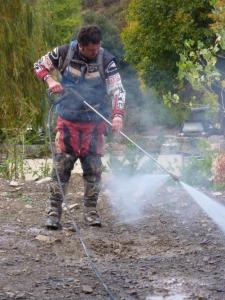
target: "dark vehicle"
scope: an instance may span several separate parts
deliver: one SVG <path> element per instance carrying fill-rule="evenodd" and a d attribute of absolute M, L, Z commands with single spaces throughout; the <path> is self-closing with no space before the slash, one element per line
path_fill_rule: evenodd
<path fill-rule="evenodd" d="M 192 108 L 189 117 L 189 119 L 185 121 L 184 122 L 181 127 L 180 131 L 179 136 L 208 136 L 213 135 L 220 134 L 220 130 L 214 127 L 211 121 L 206 117 L 206 113 L 209 108 L 208 106 L 199 106 L 201 107 Z"/>

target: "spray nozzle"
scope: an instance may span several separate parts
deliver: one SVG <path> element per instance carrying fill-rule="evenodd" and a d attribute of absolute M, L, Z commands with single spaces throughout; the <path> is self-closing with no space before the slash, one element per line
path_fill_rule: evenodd
<path fill-rule="evenodd" d="M 170 172 L 169 173 L 169 174 L 172 178 L 174 181 L 179 182 L 180 180 L 180 178 L 176 175 Z"/>

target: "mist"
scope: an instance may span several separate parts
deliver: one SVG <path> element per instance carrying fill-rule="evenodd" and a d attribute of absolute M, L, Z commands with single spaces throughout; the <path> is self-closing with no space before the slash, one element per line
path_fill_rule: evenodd
<path fill-rule="evenodd" d="M 148 174 L 126 175 L 124 174 L 113 176 L 107 186 L 109 195 L 109 200 L 112 207 L 117 217 L 119 222 L 132 224 L 137 220 L 139 220 L 145 216 L 145 205 L 150 203 L 156 194 L 158 189 L 165 183 L 169 176 L 167 175 L 154 175 Z"/>
<path fill-rule="evenodd" d="M 166 183 L 170 176 L 161 170 L 154 161 L 148 157 L 133 145 L 120 136 L 116 138 L 114 137 L 111 145 L 110 162 L 109 167 L 111 174 L 106 187 L 110 204 L 118 221 L 124 223 L 132 224 L 146 217 L 146 206 L 154 200 L 157 196 L 157 191 Z M 132 128 L 132 133 L 127 134 L 155 160 L 159 160 L 160 149 L 164 140 L 159 137 L 163 134 L 158 132 L 156 123 L 156 119 L 161 113 L 161 105 L 157 104 L 151 92 L 145 94 L 146 100 L 139 106 L 138 113 L 138 120 L 131 118 L 127 123 L 128 128 Z M 154 127 L 156 131 L 152 140 L 150 132 L 154 131 Z M 143 139 L 143 135 L 147 132 L 149 137 Z M 164 158 L 162 163 L 168 165 Z M 173 171 L 169 166 L 167 171 Z M 165 116 L 164 110 L 162 115 Z M 168 120 L 168 116 L 164 121 Z M 131 108 L 131 115 L 133 116 Z"/>

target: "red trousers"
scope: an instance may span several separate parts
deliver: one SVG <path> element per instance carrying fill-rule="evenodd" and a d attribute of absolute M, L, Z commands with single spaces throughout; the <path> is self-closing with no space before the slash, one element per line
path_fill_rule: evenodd
<path fill-rule="evenodd" d="M 106 127 L 106 122 L 94 123 L 76 123 L 65 120 L 59 117 L 57 121 L 57 125 L 56 130 L 57 130 L 55 146 L 56 147 L 55 166 L 52 173 L 52 181 L 50 187 L 50 196 L 49 200 L 51 206 L 61 205 L 62 199 L 55 168 L 57 169 L 60 180 L 64 189 L 69 181 L 74 164 L 79 157 L 83 171 L 84 187 L 84 205 L 96 207 L 98 196 L 100 189 L 100 184 L 102 168 L 101 157 L 103 154 L 104 139 L 103 138 Z"/>
<path fill-rule="evenodd" d="M 56 130 L 57 131 L 55 144 L 57 153 L 68 153 L 73 154 L 79 157 L 82 157 L 88 154 L 99 155 L 103 155 L 104 149 L 104 133 L 106 129 L 106 125 L 105 121 L 96 123 L 92 122 L 84 123 L 74 122 L 68 121 L 58 116 Z"/>

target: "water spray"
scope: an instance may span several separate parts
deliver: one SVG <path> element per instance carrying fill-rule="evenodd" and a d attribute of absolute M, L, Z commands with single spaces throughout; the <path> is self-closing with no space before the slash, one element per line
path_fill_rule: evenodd
<path fill-rule="evenodd" d="M 225 211 L 224 206 L 216 202 L 210 198 L 205 195 L 201 192 L 182 182 L 178 176 L 172 173 L 164 167 L 150 154 L 124 133 L 122 131 L 118 131 L 121 135 L 135 146 L 158 166 L 160 167 L 160 169 L 167 173 L 174 181 L 179 182 L 188 193 L 195 201 L 221 229 L 225 232 L 225 224 L 224 220 L 225 216 Z M 100 113 L 84 99 L 83 98 L 80 94 L 73 90 L 71 91 L 88 107 L 104 120 L 104 121 L 112 127 L 112 123 Z"/>
<path fill-rule="evenodd" d="M 180 181 L 180 178 L 161 165 L 154 157 L 140 146 L 123 132 L 119 130 L 119 134 L 123 136 L 127 140 L 131 143 L 149 158 L 163 171 L 169 175 L 174 181 L 179 182 L 198 204 L 215 222 L 225 233 L 225 226 L 224 221 L 225 213 L 224 208 L 222 205 L 215 203 L 209 198 L 202 193 L 199 192 L 187 185 Z M 111 300 L 117 299 L 109 288 L 105 283 L 101 275 L 92 259 L 88 249 L 85 243 L 79 227 L 76 222 L 68 207 L 60 179 L 57 169 L 55 165 L 55 156 L 52 144 L 51 135 L 51 114 L 53 109 L 56 105 L 64 100 L 63 96 L 57 100 L 53 101 L 51 95 L 51 91 L 48 91 L 48 96 L 52 103 L 52 105 L 49 111 L 48 124 L 50 144 L 53 160 L 53 164 L 56 171 L 57 177 L 64 203 L 66 207 L 74 228 L 81 243 L 90 266 L 97 278 L 100 283 L 108 295 Z M 112 127 L 112 123 L 106 118 L 97 110 L 91 105 L 77 92 L 71 87 L 65 86 L 70 89 L 73 94 L 83 103 L 90 109 L 94 112 L 109 125 Z M 199 199 L 205 197 L 201 201 Z M 216 209 L 214 208 L 216 204 Z M 219 220 L 217 219 L 219 215 Z M 213 212 L 212 214 L 211 209 Z"/>

